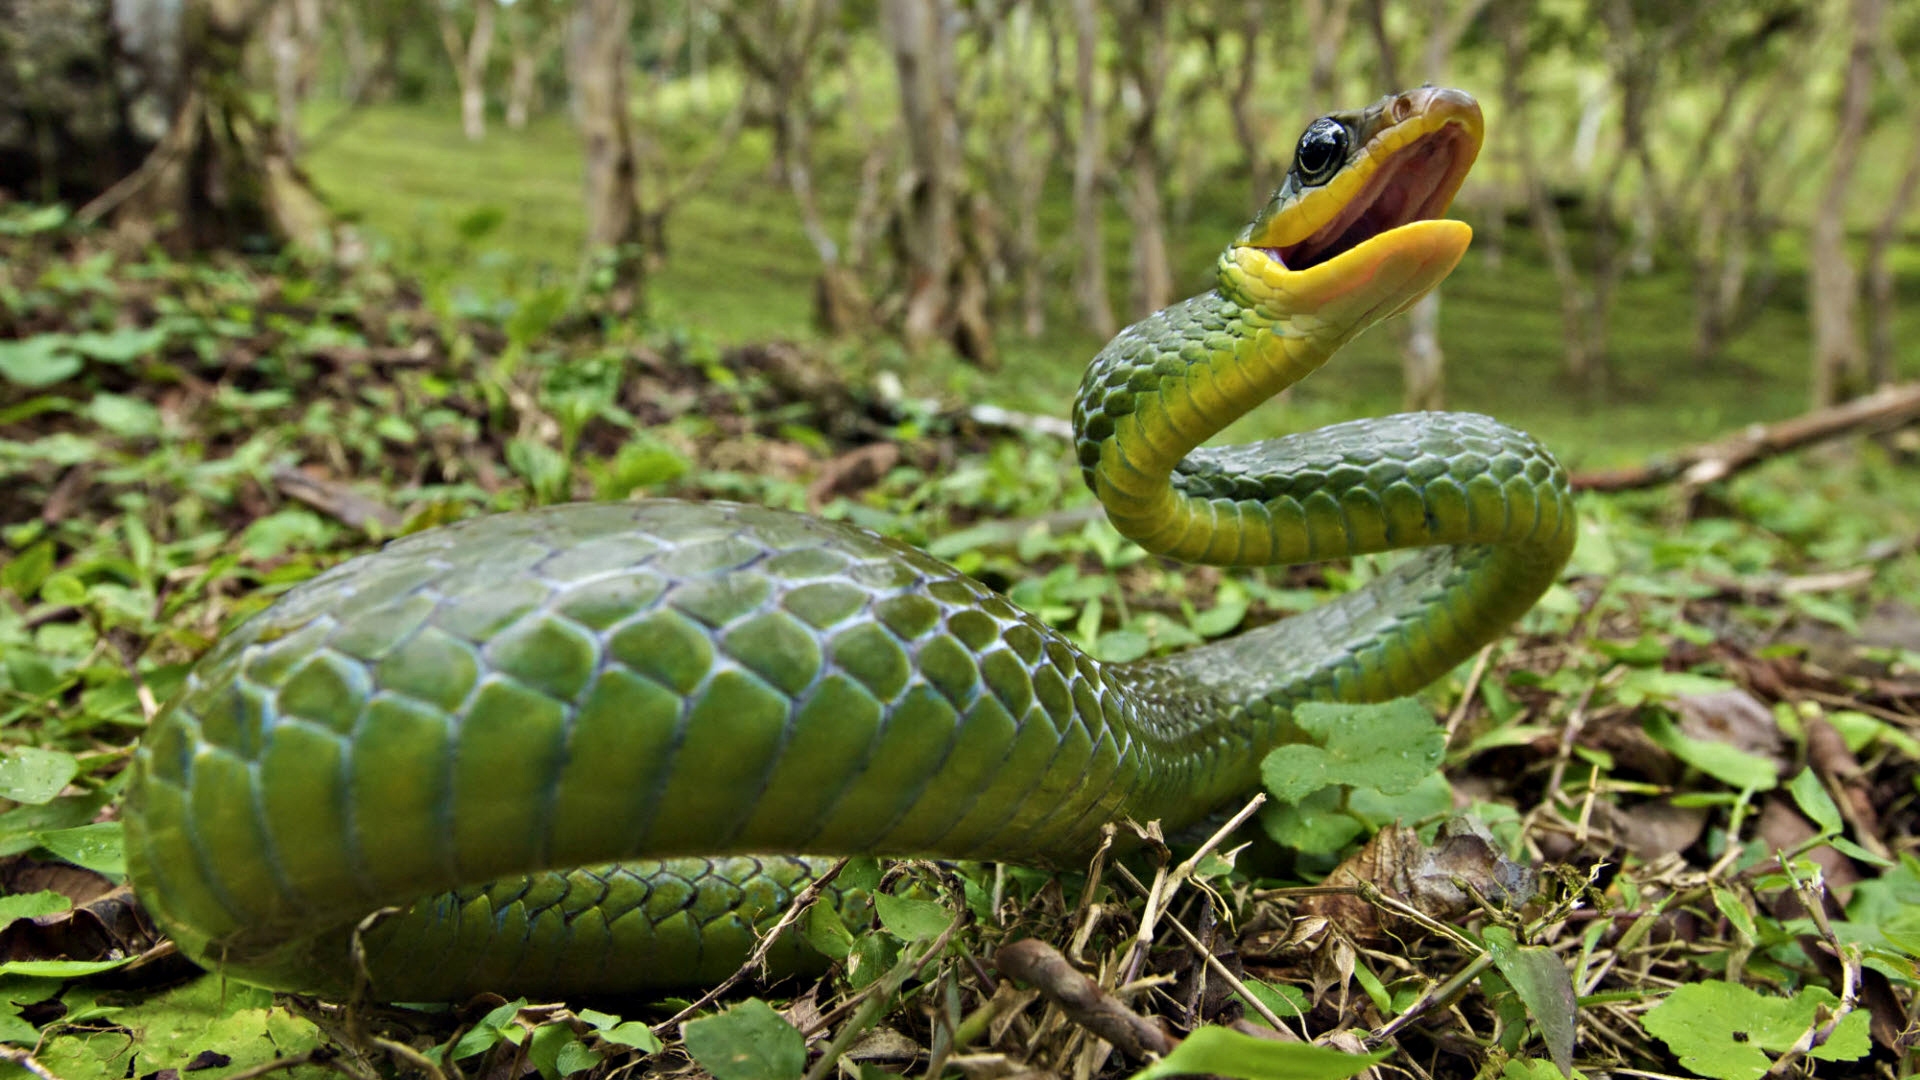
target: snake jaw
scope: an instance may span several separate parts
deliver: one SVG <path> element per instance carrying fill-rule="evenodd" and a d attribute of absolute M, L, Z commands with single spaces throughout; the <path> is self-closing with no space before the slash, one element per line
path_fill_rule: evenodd
<path fill-rule="evenodd" d="M 1235 244 L 1243 255 L 1254 255 L 1262 277 L 1293 292 L 1310 283 L 1293 278 L 1317 270 L 1315 286 L 1362 273 L 1383 240 L 1395 251 L 1420 246 L 1413 236 L 1400 236 L 1412 226 L 1438 219 L 1445 213 L 1476 158 L 1485 127 L 1479 106 L 1469 95 L 1456 90 L 1424 87 L 1385 99 L 1346 122 L 1360 141 L 1345 167 L 1325 183 L 1307 187 L 1291 176 L 1269 209 Z"/>

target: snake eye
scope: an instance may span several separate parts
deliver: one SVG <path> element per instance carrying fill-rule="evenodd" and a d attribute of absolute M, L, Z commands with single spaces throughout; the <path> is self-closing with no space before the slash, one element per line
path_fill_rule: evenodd
<path fill-rule="evenodd" d="M 1344 162 L 1349 143 L 1349 136 L 1345 127 L 1332 118 L 1323 117 L 1311 123 L 1299 140 L 1296 150 L 1295 168 L 1303 185 L 1314 186 L 1327 182 Z"/>

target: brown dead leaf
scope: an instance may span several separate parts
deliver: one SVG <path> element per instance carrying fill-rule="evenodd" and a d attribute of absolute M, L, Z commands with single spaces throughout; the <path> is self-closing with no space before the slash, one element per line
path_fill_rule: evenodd
<path fill-rule="evenodd" d="M 1678 717 L 1678 728 L 1684 735 L 1697 740 L 1727 744 L 1745 752 L 1770 759 L 1783 771 L 1788 765 L 1785 750 L 1785 740 L 1770 709 L 1744 688 L 1678 697 L 1674 702 Z"/>
<path fill-rule="evenodd" d="M 1651 862 L 1663 855 L 1684 850 L 1699 839 L 1710 817 L 1709 810 L 1699 807 L 1678 807 L 1665 800 L 1653 800 L 1626 807 L 1607 801 L 1597 801 L 1594 807 L 1595 817 L 1619 842 L 1625 849 L 1643 861 Z"/>
<path fill-rule="evenodd" d="M 143 953 L 153 946 L 158 936 L 128 885 L 116 885 L 97 873 L 62 863 L 43 862 L 17 857 L 0 861 L 0 887 L 9 894 L 51 891 L 69 899 L 70 909 L 35 918 L 17 920 L 0 931 L 0 961 L 68 959 L 73 960 L 102 960 Z"/>
<path fill-rule="evenodd" d="M 901 459 L 899 445 L 889 442 L 875 442 L 847 451 L 827 461 L 807 490 L 808 507 L 816 512 L 834 497 L 852 495 L 876 485 Z"/>
<path fill-rule="evenodd" d="M 1508 860 L 1499 851 L 1482 825 L 1470 818 L 1456 818 L 1445 824 L 1432 847 L 1422 842 L 1414 830 L 1397 825 L 1382 830 L 1325 878 L 1328 886 L 1372 884 L 1384 894 L 1407 903 L 1437 920 L 1450 921 L 1474 909 L 1476 903 L 1469 889 L 1491 900 L 1520 904 L 1531 898 L 1538 884 L 1535 870 Z M 1300 904 L 1302 913 L 1325 916 L 1357 941 L 1379 940 L 1391 916 L 1357 895 L 1334 894 L 1309 897 Z"/>

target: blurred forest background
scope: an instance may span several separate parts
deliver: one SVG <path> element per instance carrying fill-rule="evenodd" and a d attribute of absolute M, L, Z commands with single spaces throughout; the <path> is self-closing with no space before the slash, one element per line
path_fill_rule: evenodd
<path fill-rule="evenodd" d="M 1917 372 L 1920 223 L 1920 10 L 1882 0 L 1795 0 L 1679 6 L 1648 0 L 1322 0 L 869 2 L 377 0 L 32 0 L 0 16 L 0 124 L 0 189 L 73 203 L 81 218 L 150 221 L 192 244 L 294 243 L 351 259 L 377 252 L 422 282 L 436 311 L 496 317 L 572 304 L 587 290 L 610 311 L 728 343 L 802 337 L 854 344 L 838 354 L 863 377 L 891 369 L 917 390 L 1062 414 L 1084 361 L 1118 326 L 1208 285 L 1212 259 L 1289 164 L 1293 138 L 1309 118 L 1422 80 L 1463 86 L 1483 100 L 1490 141 L 1454 212 L 1477 226 L 1476 250 L 1438 298 L 1233 438 L 1395 408 L 1456 405 L 1497 413 L 1539 431 L 1577 461 L 1613 461 L 1854 397 Z"/>

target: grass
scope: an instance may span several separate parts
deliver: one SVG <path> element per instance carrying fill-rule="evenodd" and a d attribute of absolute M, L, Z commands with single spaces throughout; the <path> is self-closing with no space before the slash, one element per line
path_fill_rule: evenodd
<path fill-rule="evenodd" d="M 1563 375 L 1558 288 L 1526 229 L 1515 225 L 1499 267 L 1473 252 L 1447 284 L 1442 319 L 1449 407 L 1492 413 L 1543 437 L 1574 466 L 1616 464 L 1757 422 L 1792 416 L 1806 407 L 1809 342 L 1797 243 L 1785 237 L 1772 254 L 1777 284 L 1751 324 L 1709 365 L 1689 358 L 1692 302 L 1682 261 L 1669 251 L 1652 273 L 1623 279 L 1610 326 L 1610 370 L 1604 393 L 1582 393 Z M 397 105 L 368 108 L 308 158 L 309 167 L 329 199 L 452 306 L 464 310 L 499 309 L 531 289 L 572 281 L 580 229 L 578 145 L 563 118 L 547 117 L 520 133 L 497 128 L 478 144 L 464 139 L 450 107 Z M 649 285 L 651 319 L 721 343 L 811 338 L 811 292 L 816 264 L 785 189 L 770 179 L 770 148 L 764 131 L 745 135 L 705 188 L 690 194 L 670 222 L 666 264 Z M 893 369 L 917 392 L 1054 414 L 1064 414 L 1085 363 L 1102 343 L 1077 327 L 1065 281 L 1050 273 L 1049 331 L 1028 340 L 1004 319 L 1001 372 L 984 374 L 944 354 L 914 363 L 885 342 L 853 343 L 841 356 L 862 370 Z M 1234 442 L 1398 409 L 1401 389 L 1395 337 L 1385 328 L 1358 342 L 1331 368 L 1305 383 L 1285 405 L 1268 406 L 1224 436 Z M 1218 247 L 1243 223 L 1234 183 L 1222 178 L 1200 191 L 1190 218 L 1173 226 L 1173 256 L 1182 293 L 1204 290 Z M 847 213 L 857 162 L 845 131 L 828 130 L 821 139 L 820 185 L 830 221 Z M 689 108 L 664 112 L 659 142 L 679 162 L 693 161 L 713 120 Z M 1906 253 L 1899 326 L 1903 341 L 1920 334 L 1920 259 Z M 1053 183 L 1042 206 L 1054 265 L 1062 262 L 1068 196 Z M 1125 298 L 1124 220 L 1108 225 L 1115 296 Z M 1902 357 L 1904 375 L 1920 374 L 1920 353 Z"/>

